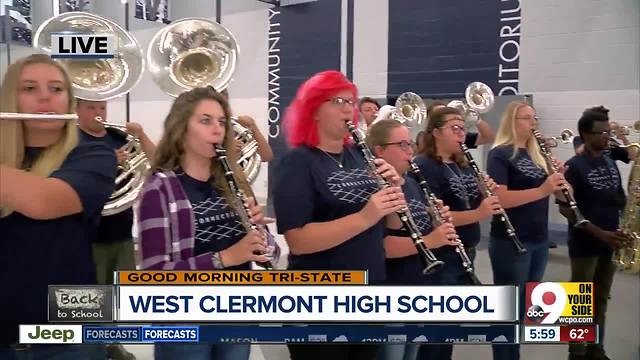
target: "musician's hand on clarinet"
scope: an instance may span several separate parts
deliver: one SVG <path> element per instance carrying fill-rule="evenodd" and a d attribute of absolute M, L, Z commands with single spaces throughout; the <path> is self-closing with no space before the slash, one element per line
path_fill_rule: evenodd
<path fill-rule="evenodd" d="M 499 185 L 488 175 L 483 173 L 483 177 L 488 188 L 491 192 L 495 193 L 499 187 Z"/>
<path fill-rule="evenodd" d="M 557 159 L 558 158 L 553 157 L 551 158 L 555 166 L 558 170 L 558 172 L 564 175 L 565 172 L 568 167 L 566 166 Z"/>
<path fill-rule="evenodd" d="M 259 230 L 252 230 L 235 244 L 228 248 L 220 252 L 221 259 L 225 267 L 239 265 L 251 261 L 263 263 L 270 261 L 270 257 L 266 255 L 267 251 L 267 241 L 265 236 Z"/>
<path fill-rule="evenodd" d="M 384 178 L 393 186 L 400 186 L 404 184 L 404 179 L 399 175 L 394 167 L 390 164 L 384 160 L 379 158 L 373 159 L 377 167 L 377 173 Z"/>
<path fill-rule="evenodd" d="M 561 191 L 563 187 L 567 184 L 564 176 L 560 173 L 554 173 L 549 175 L 545 181 L 540 187 L 544 194 L 549 195 L 557 191 Z"/>
<path fill-rule="evenodd" d="M 400 187 L 391 187 L 378 191 L 372 195 L 365 206 L 360 211 L 360 213 L 367 222 L 372 225 L 379 221 L 383 217 L 392 213 L 404 210 L 407 206 L 403 193 Z"/>
<path fill-rule="evenodd" d="M 455 246 L 459 244 L 459 240 L 457 234 L 456 234 L 454 225 L 450 223 L 444 223 L 437 227 L 430 233 L 422 238 L 423 239 L 428 249 L 432 249 L 439 248 L 445 246 Z"/>
<path fill-rule="evenodd" d="M 450 222 L 454 221 L 450 211 L 450 207 L 449 206 L 445 206 L 442 201 L 438 199 L 436 202 L 437 209 L 440 213 L 441 217 L 444 221 Z"/>
<path fill-rule="evenodd" d="M 489 196 L 482 200 L 478 209 L 481 218 L 486 218 L 496 214 L 500 213 L 501 206 L 499 200 L 497 196 Z"/>
<path fill-rule="evenodd" d="M 246 200 L 246 204 L 247 205 L 251 223 L 254 224 L 266 225 L 266 224 L 274 222 L 274 219 L 268 218 L 265 217 L 261 205 L 258 205 L 253 197 L 248 197 Z"/>

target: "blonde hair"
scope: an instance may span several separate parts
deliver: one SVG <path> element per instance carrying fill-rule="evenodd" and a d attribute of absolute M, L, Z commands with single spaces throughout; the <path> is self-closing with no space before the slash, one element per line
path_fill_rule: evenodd
<path fill-rule="evenodd" d="M 21 112 L 19 107 L 17 94 L 21 75 L 26 66 L 34 64 L 45 64 L 53 66 L 59 70 L 63 76 L 65 89 L 68 96 L 67 113 L 75 113 L 75 103 L 70 79 L 63 67 L 52 60 L 49 56 L 41 54 L 34 54 L 19 60 L 8 67 L 0 89 L 0 107 L 3 112 Z M 53 144 L 46 147 L 32 163 L 30 167 L 25 170 L 31 173 L 46 177 L 59 168 L 70 152 L 78 145 L 78 130 L 74 120 L 68 120 L 65 124 L 60 138 Z M 0 164 L 19 169 L 24 169 L 25 145 L 25 126 L 23 120 L 0 120 Z M 3 208 L 0 217 L 8 215 L 14 210 Z"/>
<path fill-rule="evenodd" d="M 518 101 L 513 101 L 507 105 L 502 115 L 499 128 L 498 129 L 493 146 L 494 148 L 503 145 L 512 145 L 513 148 L 512 159 L 517 155 L 518 149 L 516 143 L 516 127 L 514 126 L 516 119 L 517 113 L 521 108 L 526 106 L 533 108 L 530 104 Z M 525 145 L 527 151 L 534 164 L 548 173 L 548 169 L 545 159 L 542 154 L 539 145 L 532 135 L 527 141 Z"/>
<path fill-rule="evenodd" d="M 204 88 L 195 88 L 180 95 L 174 102 L 165 120 L 163 135 L 157 146 L 151 166 L 151 170 L 177 170 L 181 165 L 181 161 L 185 153 L 184 143 L 189 121 L 199 103 L 204 100 L 211 100 L 221 104 L 226 120 L 225 125 L 225 135 L 222 146 L 227 150 L 227 157 L 229 164 L 240 187 L 247 196 L 254 196 L 243 172 L 237 163 L 239 157 L 235 145 L 235 136 L 231 124 L 231 111 L 226 98 L 211 87 Z M 235 205 L 234 198 L 224 176 L 224 170 L 215 157 L 211 159 L 211 174 L 214 178 L 212 186 L 221 192 L 231 207 Z"/>

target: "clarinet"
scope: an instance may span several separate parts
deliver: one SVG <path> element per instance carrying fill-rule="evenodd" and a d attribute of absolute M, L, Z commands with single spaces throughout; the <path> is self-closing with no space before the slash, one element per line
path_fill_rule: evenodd
<path fill-rule="evenodd" d="M 263 232 L 265 232 L 256 225 L 250 222 L 249 210 L 244 192 L 240 189 L 235 178 L 232 170 L 228 162 L 225 149 L 218 145 L 214 145 L 214 149 L 216 154 L 217 159 L 223 168 L 225 178 L 230 189 L 235 198 L 237 213 L 247 233 L 253 230 L 257 230 Z M 273 270 L 272 262 L 268 261 L 263 263 L 256 262 L 256 264 L 268 270 Z"/>
<path fill-rule="evenodd" d="M 476 178 L 481 191 L 484 195 L 486 197 L 494 196 L 494 194 L 488 186 L 485 180 L 468 148 L 464 143 L 460 143 L 460 147 L 465 155 Z M 513 242 L 516 248 L 518 255 L 523 255 L 527 253 L 527 251 L 520 241 L 512 224 L 504 208 L 500 208 L 498 218 L 504 225 L 506 230 L 507 238 Z"/>
<path fill-rule="evenodd" d="M 541 132 L 536 129 L 532 129 L 533 134 L 540 148 L 541 152 L 545 159 L 548 167 L 554 173 L 559 173 L 559 169 L 556 163 L 553 161 L 551 152 L 547 146 L 544 138 Z M 589 222 L 589 221 L 584 218 L 577 206 L 577 204 L 570 192 L 567 184 L 566 183 L 562 186 L 561 191 L 568 203 L 570 208 L 573 213 L 575 217 L 576 222 L 575 227 L 580 227 L 584 225 Z"/>
<path fill-rule="evenodd" d="M 422 239 L 421 233 L 415 222 L 409 210 L 396 212 L 405 229 L 408 230 L 411 239 L 419 254 L 424 266 L 422 273 L 426 275 L 434 273 L 441 270 L 445 263 L 436 258 L 432 251 L 427 248 Z M 371 173 L 375 175 L 379 190 L 391 187 L 386 179 L 376 173 L 377 168 L 374 162 L 375 158 L 369 147 L 361 136 L 358 130 L 350 120 L 346 122 L 348 129 L 357 145 L 363 154 L 367 166 Z"/>
<path fill-rule="evenodd" d="M 409 162 L 410 170 L 418 182 L 425 196 L 427 204 L 433 218 L 434 228 L 442 224 L 451 222 L 448 219 L 444 219 L 438 207 L 436 201 L 436 197 L 430 189 L 426 180 L 422 174 L 420 169 L 411 159 Z M 460 258 L 462 266 L 472 285 L 481 285 L 481 283 L 474 271 L 472 262 L 466 252 L 463 244 L 460 241 L 456 248 L 456 252 Z"/>

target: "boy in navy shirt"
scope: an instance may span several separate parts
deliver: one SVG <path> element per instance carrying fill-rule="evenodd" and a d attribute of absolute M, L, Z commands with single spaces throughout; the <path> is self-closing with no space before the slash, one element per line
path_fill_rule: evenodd
<path fill-rule="evenodd" d="M 564 176 L 573 188 L 576 201 L 581 212 L 589 222 L 584 228 L 575 228 L 570 218 L 569 225 L 569 254 L 571 261 L 571 282 L 594 282 L 595 296 L 594 303 L 596 324 L 600 325 L 600 338 L 598 344 L 585 345 L 581 343 L 570 344 L 569 350 L 570 354 L 569 359 L 608 359 L 603 348 L 604 328 L 608 297 L 616 270 L 612 258 L 613 250 L 620 247 L 629 239 L 618 231 L 620 217 L 626 201 L 619 171 L 614 161 L 608 153 L 610 138 L 610 127 L 607 108 L 600 106 L 585 110 L 578 122 L 579 137 L 584 141 L 584 151 L 567 161 L 568 168 Z"/>

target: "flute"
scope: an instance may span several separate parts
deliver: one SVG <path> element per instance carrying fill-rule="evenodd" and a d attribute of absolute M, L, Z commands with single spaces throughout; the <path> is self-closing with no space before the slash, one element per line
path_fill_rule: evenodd
<path fill-rule="evenodd" d="M 0 119 L 13 120 L 78 120 L 78 114 L 68 114 L 30 113 L 18 113 L 4 112 L 0 112 Z"/>

